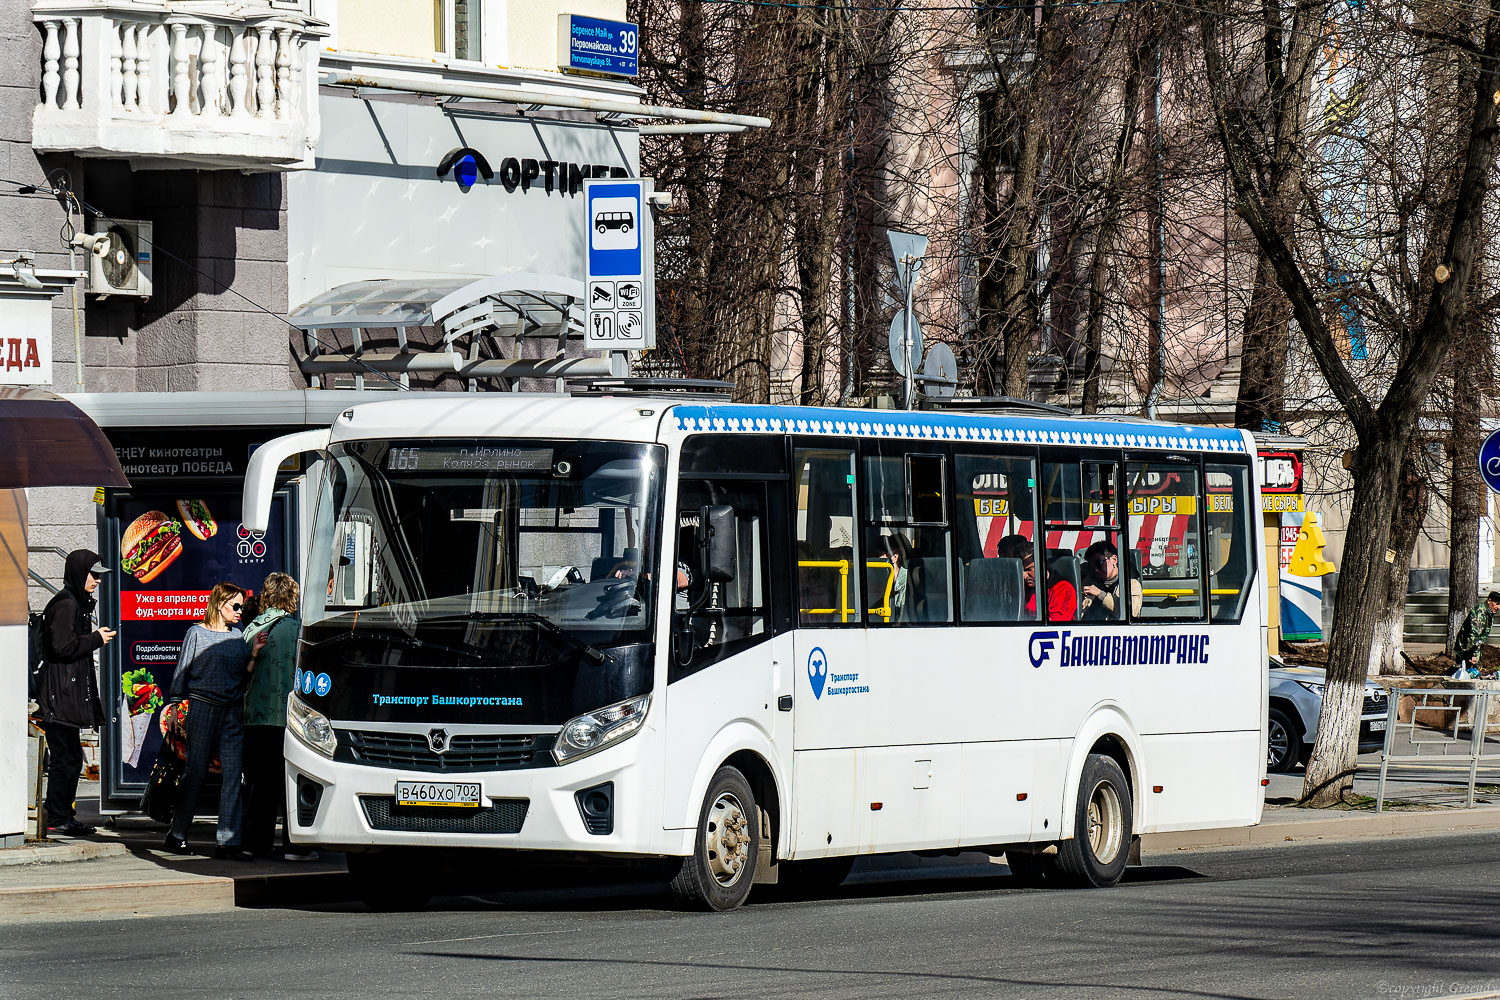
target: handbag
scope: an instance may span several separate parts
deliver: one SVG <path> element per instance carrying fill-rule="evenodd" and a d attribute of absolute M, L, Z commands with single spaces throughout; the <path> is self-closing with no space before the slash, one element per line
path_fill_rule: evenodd
<path fill-rule="evenodd" d="M 157 822 L 170 823 L 175 809 L 178 787 L 183 775 L 183 762 L 170 752 L 159 753 L 150 773 L 141 802 L 142 811 Z"/>

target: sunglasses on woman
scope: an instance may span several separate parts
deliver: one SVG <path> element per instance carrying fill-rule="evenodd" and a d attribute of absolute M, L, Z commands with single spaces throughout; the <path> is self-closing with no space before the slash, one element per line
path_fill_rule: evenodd
<path fill-rule="evenodd" d="M 230 609 L 238 612 L 242 610 L 244 606 L 242 601 L 236 603 L 232 603 L 228 605 Z"/>

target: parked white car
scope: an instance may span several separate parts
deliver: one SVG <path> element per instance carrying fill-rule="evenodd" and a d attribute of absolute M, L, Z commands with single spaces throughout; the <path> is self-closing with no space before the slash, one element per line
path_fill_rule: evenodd
<path fill-rule="evenodd" d="M 1323 668 L 1285 665 L 1274 656 L 1269 662 L 1268 771 L 1280 773 L 1293 771 L 1311 752 L 1321 711 L 1326 672 Z M 1388 706 L 1386 690 L 1372 681 L 1367 681 L 1360 726 L 1359 752 L 1363 753 L 1381 749 L 1384 741 Z"/>

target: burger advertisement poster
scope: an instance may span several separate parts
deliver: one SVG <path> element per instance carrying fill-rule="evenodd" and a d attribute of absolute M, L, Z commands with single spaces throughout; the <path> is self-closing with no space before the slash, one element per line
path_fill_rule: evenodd
<path fill-rule="evenodd" d="M 119 681 L 112 691 L 124 784 L 145 783 L 162 742 L 158 719 L 171 686 L 184 633 L 203 618 L 211 588 L 225 580 L 257 593 L 267 573 L 285 571 L 283 535 L 283 505 L 275 503 L 267 532 L 249 532 L 239 522 L 241 497 L 230 493 L 179 492 L 119 496 L 112 521 L 119 526 L 116 574 L 120 628 Z"/>

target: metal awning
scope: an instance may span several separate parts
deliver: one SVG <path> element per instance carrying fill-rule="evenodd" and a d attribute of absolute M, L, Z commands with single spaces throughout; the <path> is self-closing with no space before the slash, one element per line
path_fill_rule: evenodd
<path fill-rule="evenodd" d="M 524 111 L 545 108 L 586 111 L 615 120 L 638 121 L 672 121 L 694 123 L 689 126 L 660 125 L 643 127 L 641 132 L 651 134 L 671 134 L 677 131 L 714 131 L 735 132 L 753 128 L 768 128 L 772 122 L 766 117 L 657 106 L 624 100 L 579 96 L 542 89 L 474 82 L 423 79 L 413 75 L 333 69 L 322 73 L 320 81 L 323 85 L 367 89 L 380 89 L 445 98 L 465 98 L 515 105 Z"/>
<path fill-rule="evenodd" d="M 75 405 L 47 391 L 33 388 L 0 388 L 0 445 L 0 489 L 64 486 L 129 486 L 115 452 L 99 427 Z"/>
<path fill-rule="evenodd" d="M 583 337 L 584 283 L 576 278 L 530 272 L 516 272 L 479 278 L 375 279 L 346 283 L 322 293 L 291 313 L 287 321 L 305 334 L 308 355 L 301 363 L 302 370 L 316 379 L 324 374 L 352 373 L 361 387 L 364 372 L 399 373 L 424 372 L 454 373 L 463 378 L 547 378 L 568 375 L 623 375 L 623 357 L 565 357 L 567 341 Z M 351 329 L 352 349 L 347 353 L 325 353 L 315 330 Z M 441 335 L 436 349 L 410 349 L 406 331 L 415 328 L 432 328 Z M 555 339 L 552 357 L 519 358 L 519 345 L 527 339 Z M 395 350 L 369 351 L 363 346 L 370 330 L 394 331 Z M 515 341 L 508 353 L 499 346 L 502 341 Z M 489 344 L 491 357 L 484 357 L 480 345 Z"/>

